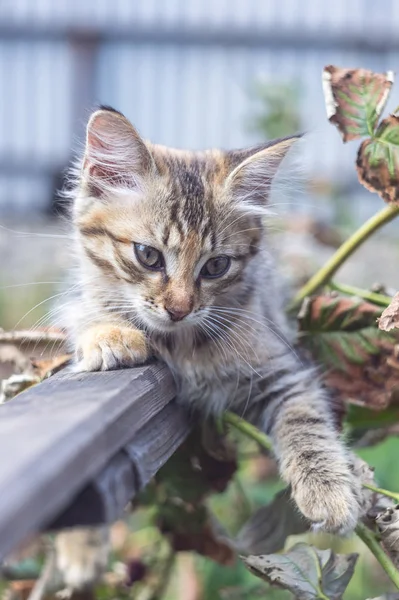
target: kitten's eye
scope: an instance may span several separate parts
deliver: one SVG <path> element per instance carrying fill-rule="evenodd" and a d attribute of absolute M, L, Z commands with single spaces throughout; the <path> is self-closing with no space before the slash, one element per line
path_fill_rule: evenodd
<path fill-rule="evenodd" d="M 200 274 L 204 278 L 215 278 L 220 277 L 225 274 L 228 270 L 231 263 L 231 259 L 227 256 L 219 256 L 210 259 L 203 267 Z"/>
<path fill-rule="evenodd" d="M 164 266 L 164 261 L 162 253 L 150 246 L 143 245 L 143 244 L 134 243 L 134 249 L 137 260 L 145 267 L 152 270 L 161 270 Z"/>

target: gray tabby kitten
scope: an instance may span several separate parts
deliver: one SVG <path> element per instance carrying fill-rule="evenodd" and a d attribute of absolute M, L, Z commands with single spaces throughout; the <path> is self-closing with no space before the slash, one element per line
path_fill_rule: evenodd
<path fill-rule="evenodd" d="M 271 182 L 282 159 L 297 137 L 274 141 L 246 150 L 224 152 L 217 150 L 197 153 L 171 149 L 144 142 L 127 119 L 117 111 L 105 107 L 93 114 L 88 124 L 86 148 L 74 201 L 73 217 L 79 256 L 81 297 L 75 308 L 73 328 L 77 357 L 83 370 L 94 371 L 133 366 L 155 356 L 166 362 L 175 376 L 180 401 L 208 413 L 219 413 L 226 409 L 235 411 L 259 427 L 272 438 L 281 476 L 291 486 L 293 497 L 303 515 L 314 525 L 330 532 L 347 533 L 355 527 L 359 514 L 360 484 L 351 471 L 350 457 L 339 437 L 331 404 L 313 369 L 304 367 L 291 348 L 293 334 L 286 323 L 279 290 L 279 276 L 270 258 L 264 221 Z"/>

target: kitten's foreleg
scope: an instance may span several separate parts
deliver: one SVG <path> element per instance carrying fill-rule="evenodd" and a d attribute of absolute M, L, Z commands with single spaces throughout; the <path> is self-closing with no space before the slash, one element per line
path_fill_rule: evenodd
<path fill-rule="evenodd" d="M 301 512 L 317 527 L 331 532 L 344 534 L 353 530 L 359 517 L 359 507 L 361 492 L 360 483 L 352 473 L 350 453 L 341 441 L 335 425 L 330 402 L 326 394 L 311 371 L 305 372 L 286 371 L 279 381 L 281 392 L 276 395 L 271 394 L 271 400 L 264 414 L 264 427 L 273 440 L 282 478 L 291 485 L 293 496 Z"/>

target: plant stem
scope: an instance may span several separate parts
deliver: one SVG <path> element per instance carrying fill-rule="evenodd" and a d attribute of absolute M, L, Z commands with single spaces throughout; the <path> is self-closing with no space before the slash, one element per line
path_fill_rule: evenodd
<path fill-rule="evenodd" d="M 399 590 L 399 572 L 395 567 L 391 560 L 383 550 L 378 541 L 374 533 L 366 527 L 363 523 L 359 523 L 356 528 L 356 532 L 358 536 L 371 551 L 396 587 Z"/>
<path fill-rule="evenodd" d="M 391 498 L 397 502 L 395 503 L 399 503 L 399 493 L 391 492 L 391 491 L 376 487 L 370 484 L 364 483 L 363 482 L 363 487 L 364 487 L 374 492 L 385 496 Z"/>
<path fill-rule="evenodd" d="M 373 532 L 367 528 L 364 524 L 360 522 L 355 529 L 358 536 L 368 547 L 397 588 L 399 589 L 399 572 L 396 568 L 387 554 L 383 550 Z M 223 414 L 223 421 L 233 426 L 238 430 L 254 440 L 262 447 L 268 451 L 272 449 L 272 445 L 270 439 L 258 429 L 234 413 L 228 411 Z M 373 491 L 387 496 L 399 501 L 399 494 L 375 487 L 369 484 L 363 484 L 364 487 Z"/>
<path fill-rule="evenodd" d="M 269 451 L 272 450 L 272 444 L 270 438 L 256 427 L 234 413 L 226 411 L 223 416 L 223 421 L 231 425 L 244 434 L 258 443 L 263 448 Z M 399 504 L 399 493 L 392 492 L 372 485 L 367 483 L 362 483 L 363 487 L 375 492 L 386 496 L 393 499 Z"/>
<path fill-rule="evenodd" d="M 341 245 L 331 258 L 327 262 L 301 289 L 295 297 L 289 308 L 292 310 L 300 305 L 305 297 L 309 296 L 326 283 L 353 252 L 377 230 L 383 225 L 389 222 L 399 214 L 399 207 L 392 205 L 388 205 L 367 221 Z"/>
<path fill-rule="evenodd" d="M 267 435 L 263 433 L 257 428 L 234 413 L 226 411 L 223 416 L 224 422 L 229 424 L 233 426 L 238 430 L 254 440 L 263 448 L 269 451 L 272 450 L 272 444 L 270 440 Z"/>
<path fill-rule="evenodd" d="M 328 287 L 333 290 L 352 296 L 356 296 L 378 305 L 382 307 L 387 307 L 391 303 L 392 299 L 391 297 L 378 293 L 366 290 L 349 285 L 334 282 L 330 281 L 328 284 Z"/>
<path fill-rule="evenodd" d="M 159 568 L 160 574 L 159 574 L 157 583 L 151 591 L 151 593 L 147 600 L 161 600 L 164 596 L 169 584 L 173 568 L 175 561 L 176 554 L 172 548 L 170 548 L 168 554 L 165 559 L 163 563 Z"/>

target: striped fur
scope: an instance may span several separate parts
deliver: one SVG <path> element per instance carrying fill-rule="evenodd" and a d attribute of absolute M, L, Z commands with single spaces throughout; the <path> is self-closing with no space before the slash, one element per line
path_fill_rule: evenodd
<path fill-rule="evenodd" d="M 212 151 L 196 153 L 170 149 L 145 143 L 123 115 L 110 109 L 102 109 L 93 115 L 88 125 L 87 144 L 74 204 L 74 219 L 80 262 L 81 299 L 77 305 L 72 328 L 81 367 L 89 371 L 137 364 L 154 355 L 165 361 L 174 373 L 180 401 L 206 413 L 219 413 L 228 408 L 247 418 L 272 436 L 282 477 L 292 486 L 293 496 L 300 510 L 312 523 L 329 531 L 347 532 L 353 529 L 358 517 L 359 482 L 352 475 L 349 456 L 339 437 L 330 400 L 320 384 L 313 368 L 304 367 L 292 348 L 293 333 L 287 323 L 282 306 L 279 277 L 269 253 L 267 239 L 267 200 L 272 179 L 281 161 L 295 138 L 279 140 L 249 150 L 232 152 Z M 155 248 L 164 255 L 165 267 L 158 271 L 148 270 L 140 264 L 133 250 L 133 242 Z M 222 277 L 205 280 L 201 270 L 210 258 L 223 255 L 231 258 L 231 267 Z M 186 316 L 177 322 L 171 319 L 171 313 Z"/>

